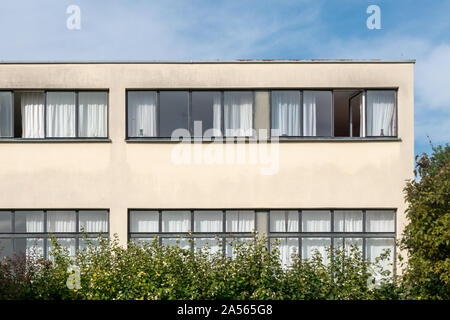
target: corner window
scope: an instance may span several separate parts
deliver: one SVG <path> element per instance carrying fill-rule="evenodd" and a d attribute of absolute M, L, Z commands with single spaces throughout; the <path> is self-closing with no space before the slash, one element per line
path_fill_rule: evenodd
<path fill-rule="evenodd" d="M 367 121 L 367 136 L 397 136 L 396 119 L 397 108 L 396 103 L 396 91 L 392 90 L 367 90 L 367 113 L 366 117 Z"/>

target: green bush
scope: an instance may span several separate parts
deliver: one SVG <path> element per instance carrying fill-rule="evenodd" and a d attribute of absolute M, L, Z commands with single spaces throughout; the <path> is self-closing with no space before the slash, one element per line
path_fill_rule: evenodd
<path fill-rule="evenodd" d="M 416 179 L 409 181 L 405 187 L 406 199 L 409 204 L 407 211 L 407 218 L 409 222 L 405 229 L 400 243 L 402 248 L 409 253 L 402 283 L 411 296 L 420 299 L 450 299 L 450 209 L 449 205 L 450 195 L 450 148 L 448 144 L 444 146 L 433 147 L 432 155 L 423 154 L 416 158 L 416 168 L 415 173 Z"/>
<path fill-rule="evenodd" d="M 0 299 L 90 299 L 127 300 L 156 299 L 365 299 L 397 299 L 402 297 L 392 277 L 386 276 L 380 284 L 374 286 L 371 271 L 375 268 L 380 268 L 379 264 L 374 265 L 364 260 L 357 249 L 328 251 L 329 264 L 324 264 L 318 252 L 310 261 L 299 260 L 298 256 L 293 256 L 294 261 L 291 267 L 283 267 L 279 258 L 279 251 L 276 244 L 269 253 L 266 246 L 267 240 L 256 236 L 254 241 L 250 243 L 234 240 L 230 243 L 235 251 L 233 257 L 227 257 L 220 253 L 212 254 L 208 253 L 207 248 L 194 252 L 174 246 L 161 246 L 155 241 L 150 244 L 136 244 L 130 243 L 127 249 L 120 246 L 117 238 L 110 240 L 99 238 L 99 244 L 95 246 L 91 244 L 85 249 L 79 251 L 74 258 L 70 258 L 69 253 L 54 242 L 50 260 L 44 260 L 36 256 L 8 259 L 1 262 L 0 269 Z"/>

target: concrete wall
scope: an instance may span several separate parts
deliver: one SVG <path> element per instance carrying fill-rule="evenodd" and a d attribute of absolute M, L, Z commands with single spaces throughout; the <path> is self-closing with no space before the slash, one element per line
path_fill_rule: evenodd
<path fill-rule="evenodd" d="M 110 142 L 23 142 L 17 141 L 0 143 L 0 208 L 77 208 L 110 208 L 110 234 L 117 233 L 124 244 L 127 239 L 127 208 L 394 208 L 398 210 L 397 233 L 401 233 L 405 222 L 402 190 L 406 179 L 413 178 L 414 152 L 414 124 L 413 63 L 315 63 L 191 63 L 169 64 L 160 63 L 138 64 L 0 64 L 0 89 L 109 89 L 110 108 L 109 121 Z M 278 144 L 260 144 L 279 152 L 279 170 L 273 175 L 264 175 L 261 169 L 271 164 L 176 164 L 171 159 L 178 145 L 173 143 L 132 143 L 125 141 L 125 90 L 133 88 L 247 88 L 258 89 L 255 95 L 256 102 L 263 108 L 270 88 L 398 88 L 398 139 L 390 141 L 358 141 L 282 142 Z M 253 144 L 204 144 L 185 146 L 201 152 L 226 152 L 240 148 L 249 151 Z M 255 127 L 264 127 L 269 120 L 259 109 L 255 114 Z"/>

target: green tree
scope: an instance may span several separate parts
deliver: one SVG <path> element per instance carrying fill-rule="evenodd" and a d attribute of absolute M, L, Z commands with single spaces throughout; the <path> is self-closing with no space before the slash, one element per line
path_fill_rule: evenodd
<path fill-rule="evenodd" d="M 403 277 L 403 284 L 413 297 L 420 299 L 450 299 L 450 212 L 449 208 L 450 190 L 450 148 L 448 144 L 444 146 L 433 146 L 433 151 L 430 156 L 424 153 L 420 156 L 416 156 L 416 168 L 414 172 L 416 179 L 409 180 L 404 190 L 405 198 L 409 205 L 406 211 L 409 222 L 404 231 L 400 244 L 401 248 L 407 250 L 408 256 Z"/>

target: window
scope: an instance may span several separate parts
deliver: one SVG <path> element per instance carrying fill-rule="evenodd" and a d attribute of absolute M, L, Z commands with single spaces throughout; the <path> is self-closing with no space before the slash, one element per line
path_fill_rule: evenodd
<path fill-rule="evenodd" d="M 302 136 L 302 128 L 301 124 L 302 118 L 301 91 L 272 91 L 271 97 L 272 99 L 272 106 L 271 113 L 273 135 L 278 136 Z"/>
<path fill-rule="evenodd" d="M 55 236 L 59 244 L 68 249 L 71 255 L 75 254 L 76 250 L 86 246 L 86 240 L 83 238 L 85 233 L 88 239 L 95 241 L 99 235 L 108 236 L 108 210 L 22 210 L 0 211 L 0 212 L 0 256 L 10 256 L 14 253 L 37 254 L 47 258 L 51 249 L 50 233 Z"/>
<path fill-rule="evenodd" d="M 215 91 L 192 91 L 192 116 L 194 127 L 194 137 L 211 136 L 221 136 L 221 123 L 222 119 L 221 96 L 221 92 Z M 202 130 L 196 130 L 196 122 L 200 124 Z"/>
<path fill-rule="evenodd" d="M 176 129 L 185 129 L 191 137 L 209 139 L 213 137 L 218 137 L 223 135 L 233 137 L 248 137 L 253 135 L 253 91 L 203 91 L 199 90 L 185 91 L 127 91 L 127 138 L 171 138 Z"/>
<path fill-rule="evenodd" d="M 336 89 L 337 90 L 271 90 L 271 127 L 273 136 L 286 137 L 381 137 L 397 137 L 397 119 L 396 90 Z"/>
<path fill-rule="evenodd" d="M 171 137 L 173 132 L 177 129 L 184 129 L 188 130 L 189 128 L 188 107 L 189 109 L 189 93 L 186 91 L 161 91 L 160 94 L 160 106 L 159 110 L 160 114 L 159 121 L 159 137 Z"/>
<path fill-rule="evenodd" d="M 384 263 L 384 268 L 392 271 L 392 266 L 395 247 L 395 210 L 270 210 L 269 215 L 269 238 L 272 246 L 278 240 L 281 260 L 286 267 L 292 263 L 292 253 L 298 253 L 302 259 L 311 259 L 316 249 L 328 264 L 326 247 L 341 248 L 348 251 L 353 245 L 360 249 L 364 258 L 373 261 L 386 249 L 390 249 L 391 258 Z"/>
<path fill-rule="evenodd" d="M 11 92 L 0 92 L 0 137 L 31 139 L 60 138 L 106 138 L 108 134 L 107 130 L 108 92 L 92 91 L 30 91 L 18 90 Z"/>
<path fill-rule="evenodd" d="M 367 136 L 397 136 L 396 127 L 396 91 L 392 90 L 367 90 Z"/>
<path fill-rule="evenodd" d="M 158 211 L 154 210 L 129 210 L 129 237 L 131 241 L 138 242 L 151 242 L 156 236 L 160 244 L 167 245 L 178 245 L 183 248 L 193 250 L 197 250 L 207 245 L 212 252 L 223 252 L 232 256 L 233 251 L 231 246 L 222 241 L 224 238 L 231 242 L 234 237 L 245 240 L 252 239 L 255 228 L 256 215 L 255 211 L 249 210 L 164 210 Z"/>

